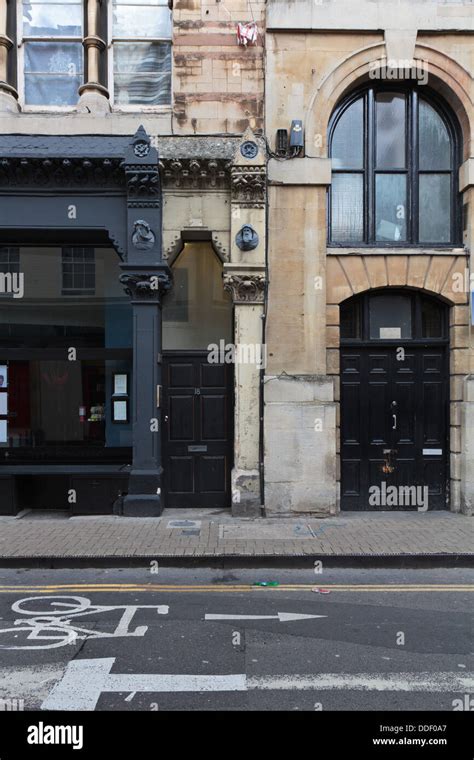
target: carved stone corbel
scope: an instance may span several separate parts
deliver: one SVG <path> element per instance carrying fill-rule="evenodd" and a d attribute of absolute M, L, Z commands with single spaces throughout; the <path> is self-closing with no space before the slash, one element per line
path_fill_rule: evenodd
<path fill-rule="evenodd" d="M 265 288 L 265 278 L 263 274 L 237 274 L 223 273 L 224 290 L 230 292 L 234 303 L 237 304 L 261 304 L 264 302 Z"/>

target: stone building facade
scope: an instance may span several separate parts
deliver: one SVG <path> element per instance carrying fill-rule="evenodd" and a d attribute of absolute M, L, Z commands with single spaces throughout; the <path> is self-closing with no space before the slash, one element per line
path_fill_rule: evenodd
<path fill-rule="evenodd" d="M 45 1 L 0 0 L 0 307 L 12 324 L 0 330 L 0 512 L 13 513 L 27 506 L 67 508 L 76 513 L 114 511 L 131 515 L 160 514 L 164 506 L 230 507 L 235 514 L 299 515 L 336 515 L 341 509 L 422 508 L 470 511 L 474 498 L 474 397 L 470 262 L 473 238 L 472 65 L 472 5 L 468 2 L 340 0 L 144 0 L 142 10 L 124 0 L 74 0 L 61 10 Z M 428 488 L 421 505 L 407 501 L 409 488 Z M 405 502 L 383 502 L 389 485 L 404 493 Z"/>
<path fill-rule="evenodd" d="M 69 508 L 76 512 L 115 511 L 133 515 L 159 514 L 164 505 L 234 506 L 236 512 L 261 503 L 261 393 L 259 361 L 206 366 L 209 344 L 261 345 L 265 280 L 266 220 L 266 150 L 263 135 L 264 0 L 248 3 L 243 0 L 163 0 L 137 5 L 113 0 L 88 0 L 63 6 L 0 0 L 0 55 L 1 251 L 3 280 L 25 274 L 25 296 L 7 300 L 13 327 L 2 338 L 0 363 L 9 379 L 1 404 L 1 509 L 9 513 L 26 506 Z M 237 25 L 254 21 L 259 29 L 258 38 L 246 46 L 237 44 Z M 53 424 L 52 409 L 63 417 L 64 425 Z"/>
<path fill-rule="evenodd" d="M 269 0 L 267 7 L 266 65 L 266 132 L 274 154 L 268 163 L 269 209 L 267 349 L 268 359 L 265 382 L 265 503 L 267 514 L 296 513 L 335 514 L 341 509 L 368 509 L 369 487 L 428 485 L 431 507 L 469 512 L 474 501 L 473 342 L 469 276 L 473 233 L 473 9 L 470 2 L 349 2 L 342 0 L 288 2 Z M 304 149 L 295 154 L 281 149 L 281 129 L 286 130 L 294 119 L 303 121 Z M 434 176 L 445 150 L 444 175 Z M 438 326 L 431 322 L 428 313 L 437 314 Z"/>

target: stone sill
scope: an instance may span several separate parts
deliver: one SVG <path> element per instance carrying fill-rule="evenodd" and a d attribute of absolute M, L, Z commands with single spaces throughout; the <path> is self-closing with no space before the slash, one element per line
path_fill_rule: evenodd
<path fill-rule="evenodd" d="M 327 255 L 356 256 L 385 255 L 408 255 L 413 256 L 417 255 L 458 256 L 468 256 L 470 251 L 466 248 L 458 247 L 398 247 L 394 246 L 380 247 L 371 246 L 357 247 L 343 247 L 327 246 Z"/>

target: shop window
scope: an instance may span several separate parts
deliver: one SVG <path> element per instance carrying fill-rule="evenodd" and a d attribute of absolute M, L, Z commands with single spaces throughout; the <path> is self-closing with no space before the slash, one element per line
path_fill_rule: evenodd
<path fill-rule="evenodd" d="M 123 450 L 131 447 L 132 435 L 129 415 L 116 415 L 116 398 L 127 409 L 131 409 L 133 384 L 132 343 L 132 306 L 120 283 L 120 259 L 114 250 L 107 248 L 20 247 L 19 251 L 24 282 L 24 297 L 0 305 L 0 375 L 3 379 L 5 415 L 0 411 L 0 447 L 11 461 L 64 460 L 83 462 L 123 457 Z"/>
<path fill-rule="evenodd" d="M 187 243 L 172 267 L 174 284 L 172 289 L 165 299 L 163 307 L 163 346 L 165 350 L 206 350 L 210 344 L 219 344 L 220 339 L 230 343 L 233 339 L 232 314 L 232 300 L 229 294 L 223 290 L 222 273 L 222 265 L 209 243 Z"/>
<path fill-rule="evenodd" d="M 389 90 L 369 88 L 343 102 L 332 117 L 329 137 L 333 174 L 330 198 L 329 240 L 335 245 L 362 244 L 384 245 L 459 244 L 457 172 L 459 161 L 459 143 L 454 122 L 442 104 L 419 95 L 416 89 Z"/>
<path fill-rule="evenodd" d="M 171 12 L 168 6 L 168 0 L 112 0 L 112 57 L 113 61 L 110 88 L 114 104 L 120 106 L 152 106 L 169 105 L 171 101 Z"/>
<path fill-rule="evenodd" d="M 68 107 L 76 105 L 78 98 L 78 88 L 83 82 L 83 3 L 79 0 L 61 0 L 61 2 L 22 0 L 20 19 L 21 29 L 19 36 L 21 43 L 20 47 L 24 73 L 23 84 L 25 104 L 33 106 L 63 106 Z"/>
<path fill-rule="evenodd" d="M 94 294 L 95 290 L 95 254 L 94 249 L 86 248 L 69 247 L 62 249 L 62 293 L 65 295 L 81 295 Z"/>

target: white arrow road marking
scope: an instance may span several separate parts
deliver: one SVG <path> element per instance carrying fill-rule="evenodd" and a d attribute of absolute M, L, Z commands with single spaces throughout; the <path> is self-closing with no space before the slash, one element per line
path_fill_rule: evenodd
<path fill-rule="evenodd" d="M 286 622 L 306 619 L 319 618 L 324 618 L 328 616 L 324 615 L 318 615 L 304 614 L 279 612 L 275 615 L 258 615 L 212 614 L 205 614 L 205 620 L 244 620 L 277 619 L 281 622 Z"/>
<path fill-rule="evenodd" d="M 42 705 L 42 710 L 64 710 L 73 711 L 94 710 L 102 692 L 206 692 L 264 690 L 324 690 L 343 689 L 347 690 L 468 693 L 474 686 L 474 678 L 455 672 L 427 673 L 365 673 L 351 674 L 329 673 L 314 675 L 268 675 L 248 677 L 244 674 L 218 675 L 158 674 L 120 674 L 110 673 L 116 658 L 84 659 L 69 662 L 62 679 L 58 681 Z"/>

